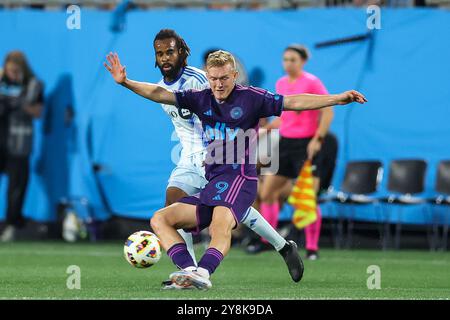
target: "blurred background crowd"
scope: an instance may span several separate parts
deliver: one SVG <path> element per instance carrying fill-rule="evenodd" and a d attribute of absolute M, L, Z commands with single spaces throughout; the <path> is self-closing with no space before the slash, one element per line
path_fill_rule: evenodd
<path fill-rule="evenodd" d="M 360 7 L 372 5 L 391 7 L 446 7 L 450 6 L 449 0 L 134 0 L 129 2 L 137 8 L 144 9 L 167 8 L 196 8 L 226 10 L 235 9 L 247 9 L 251 10 L 268 9 L 292 9 L 310 7 L 332 7 L 336 6 L 349 7 Z M 75 4 L 88 8 L 95 8 L 103 10 L 114 10 L 121 0 L 81 0 L 77 1 L 55 0 L 46 1 L 42 0 L 4 0 L 2 6 L 7 8 L 28 7 L 39 9 L 46 9 L 50 10 L 58 9 L 64 6 Z"/>

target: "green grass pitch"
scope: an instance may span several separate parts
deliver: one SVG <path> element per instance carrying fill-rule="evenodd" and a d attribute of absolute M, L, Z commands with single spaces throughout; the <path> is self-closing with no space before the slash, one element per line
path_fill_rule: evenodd
<path fill-rule="evenodd" d="M 0 299 L 258 299 L 450 299 L 450 253 L 432 253 L 424 251 L 399 251 L 337 250 L 325 249 L 321 251 L 321 258 L 317 261 L 305 261 L 305 272 L 303 280 L 297 284 L 292 282 L 282 259 L 276 252 L 268 252 L 255 256 L 248 256 L 240 249 L 232 249 L 212 278 L 213 288 L 208 291 L 160 291 L 160 283 L 175 269 L 165 254 L 158 264 L 148 269 L 136 269 L 127 264 L 122 254 L 123 246 L 122 242 L 94 244 L 36 243 L 20 242 L 12 244 L 0 244 Z M 65 272 L 70 265 L 78 265 L 81 270 L 81 290 L 69 290 L 65 284 L 69 275 Z M 367 268 L 371 265 L 378 265 L 381 270 L 381 290 L 371 290 L 367 289 Z M 197 254 L 202 254 L 202 248 L 197 246 Z"/>

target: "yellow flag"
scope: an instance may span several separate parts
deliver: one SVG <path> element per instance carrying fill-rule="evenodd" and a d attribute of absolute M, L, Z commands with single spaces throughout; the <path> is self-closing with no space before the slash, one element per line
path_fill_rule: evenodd
<path fill-rule="evenodd" d="M 304 164 L 301 170 L 291 193 L 287 200 L 295 209 L 292 220 L 293 224 L 299 229 L 302 229 L 313 223 L 317 220 L 317 213 L 316 209 L 317 205 L 316 198 L 316 194 L 314 190 L 313 182 L 312 167 L 311 161 L 307 160 Z"/>

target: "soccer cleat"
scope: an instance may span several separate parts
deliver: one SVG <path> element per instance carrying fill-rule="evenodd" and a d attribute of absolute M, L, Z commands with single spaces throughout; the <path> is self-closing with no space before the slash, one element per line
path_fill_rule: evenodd
<path fill-rule="evenodd" d="M 181 270 L 171 274 L 169 277 L 172 282 L 177 285 L 183 287 L 188 287 L 192 286 L 200 290 L 206 290 L 211 288 L 212 284 L 210 280 L 202 276 L 198 273 L 194 271 Z"/>
<path fill-rule="evenodd" d="M 289 240 L 283 248 L 279 252 L 285 261 L 292 279 L 295 282 L 299 282 L 302 278 L 304 270 L 304 266 L 302 260 L 299 255 L 297 248 L 297 244 L 293 241 Z"/>
<path fill-rule="evenodd" d="M 191 285 L 192 286 L 180 286 L 170 280 L 167 280 L 162 282 L 162 286 L 161 289 L 164 290 L 190 290 L 195 289 L 195 287 Z"/>
<path fill-rule="evenodd" d="M 15 240 L 16 234 L 16 228 L 13 226 L 8 225 L 4 230 L 0 238 L 0 241 L 3 242 L 11 242 Z"/>
<path fill-rule="evenodd" d="M 306 259 L 311 260 L 317 260 L 319 257 L 318 252 L 313 250 L 307 250 L 306 257 Z"/>

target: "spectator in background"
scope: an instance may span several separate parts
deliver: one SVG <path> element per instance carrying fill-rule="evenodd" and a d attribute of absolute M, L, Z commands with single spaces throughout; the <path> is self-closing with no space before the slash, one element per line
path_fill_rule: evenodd
<path fill-rule="evenodd" d="M 319 187 L 318 196 L 329 191 L 334 174 L 336 163 L 338 148 L 338 141 L 334 133 L 328 132 L 325 137 L 322 147 L 316 156 L 316 165 L 320 168 L 318 180 L 320 182 Z M 278 189 L 279 197 L 278 199 L 280 211 L 287 200 L 291 192 L 293 184 L 295 184 L 296 179 L 291 179 Z M 264 244 L 252 234 L 246 239 L 247 245 L 246 251 L 251 254 L 259 252 L 265 248 Z M 318 243 L 320 235 L 320 225 L 316 224 L 313 226 L 317 229 L 312 231 L 308 229 L 307 234 L 310 238 L 307 238 L 308 247 L 311 249 L 313 243 L 318 247 Z M 264 183 L 264 175 L 260 175 L 259 178 L 258 195 L 257 199 L 253 205 L 258 211 L 260 210 L 261 194 L 261 187 Z M 270 136 L 271 143 L 271 154 L 277 154 L 279 145 L 279 136 Z M 258 148 L 267 148 L 267 143 L 266 139 L 270 137 L 265 133 L 260 135 L 260 138 Z M 270 126 L 274 129 L 278 121 Z M 259 167 L 265 166 L 268 167 L 268 165 L 259 164 Z M 268 122 L 264 126 L 269 127 Z M 282 230 L 279 234 L 283 234 Z M 317 199 L 320 203 L 320 198 Z"/>
<path fill-rule="evenodd" d="M 319 174 L 320 172 L 319 181 L 319 187 L 318 194 L 320 195 L 327 192 L 330 189 L 335 170 L 338 150 L 339 144 L 336 136 L 332 133 L 328 132 L 324 139 L 322 147 L 318 154 L 318 162 L 317 166 L 320 167 Z"/>
<path fill-rule="evenodd" d="M 6 226 L 1 236 L 1 242 L 11 241 L 15 239 L 16 230 L 24 225 L 22 210 L 29 176 L 29 160 L 31 152 L 33 139 L 33 126 L 32 119 L 40 117 L 43 106 L 43 87 L 41 83 L 34 75 L 23 53 L 19 51 L 12 51 L 6 57 L 0 76 L 0 172 L 6 174 L 9 179 L 7 195 L 7 203 Z"/>
<path fill-rule="evenodd" d="M 296 179 L 302 166 L 306 159 L 311 159 L 313 163 L 314 187 L 317 193 L 319 191 L 320 179 L 319 163 L 317 155 L 321 148 L 333 118 L 333 111 L 330 107 L 326 109 L 305 111 L 300 112 L 294 111 L 283 111 L 281 116 L 267 125 L 267 129 L 280 127 L 279 156 L 279 169 L 276 174 L 265 176 L 260 188 L 260 212 L 269 223 L 275 228 L 277 227 L 280 208 L 279 201 L 281 194 L 287 183 L 290 191 L 292 187 L 292 179 Z M 283 65 L 286 75 L 278 80 L 276 84 L 277 93 L 287 95 L 308 93 L 313 94 L 329 94 L 319 78 L 303 70 L 303 68 L 309 57 L 309 51 L 303 46 L 295 44 L 286 48 L 283 55 Z M 318 243 L 322 219 L 319 205 L 317 207 L 317 221 L 305 228 L 306 240 L 307 258 L 313 260 L 318 258 Z M 263 250 L 266 246 L 264 241 L 249 251 L 254 253 Z"/>

